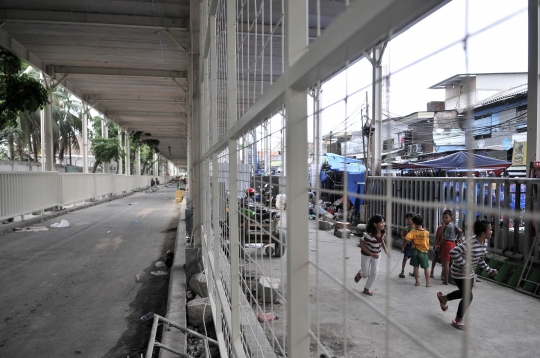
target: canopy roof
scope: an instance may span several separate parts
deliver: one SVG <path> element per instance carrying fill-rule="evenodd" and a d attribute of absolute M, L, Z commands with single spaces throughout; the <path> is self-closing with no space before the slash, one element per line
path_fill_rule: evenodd
<path fill-rule="evenodd" d="M 511 165 L 511 162 L 492 158 L 476 154 L 471 154 L 464 152 L 458 152 L 453 154 L 440 158 L 434 160 L 416 163 L 410 163 L 406 164 L 398 163 L 393 164 L 393 167 L 405 169 L 438 169 L 447 171 L 469 169 L 468 160 L 472 155 L 473 169 L 487 169 L 498 170 L 505 169 Z"/>
<path fill-rule="evenodd" d="M 346 171 L 350 173 L 355 172 L 365 172 L 366 168 L 363 164 L 361 160 L 354 159 L 331 153 L 326 153 L 325 155 L 328 163 L 330 167 L 330 170 L 337 171 Z"/>

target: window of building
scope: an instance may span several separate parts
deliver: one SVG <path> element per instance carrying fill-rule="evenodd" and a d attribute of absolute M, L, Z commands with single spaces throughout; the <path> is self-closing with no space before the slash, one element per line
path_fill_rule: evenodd
<path fill-rule="evenodd" d="M 487 115 L 476 116 L 473 125 L 473 136 L 475 140 L 483 139 L 487 138 L 491 138 L 492 131 L 493 127 L 492 120 L 492 114 L 485 114 Z M 496 120 L 496 126 L 498 129 L 499 119 L 497 113 Z"/>
<path fill-rule="evenodd" d="M 527 105 L 523 105 L 516 108 L 516 132 L 519 133 L 523 133 L 527 131 Z"/>
<path fill-rule="evenodd" d="M 383 150 L 391 151 L 394 147 L 394 138 L 386 140 L 383 143 Z"/>
<path fill-rule="evenodd" d="M 461 85 L 459 87 L 459 93 L 462 94 L 464 93 L 464 87 L 465 86 Z"/>

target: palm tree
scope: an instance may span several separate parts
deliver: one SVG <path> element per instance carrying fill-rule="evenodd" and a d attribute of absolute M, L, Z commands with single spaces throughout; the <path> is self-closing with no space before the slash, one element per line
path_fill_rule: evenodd
<path fill-rule="evenodd" d="M 58 159 L 63 162 L 66 150 L 70 152 L 71 147 L 79 149 L 79 143 L 77 140 L 77 134 L 81 133 L 82 129 L 82 123 L 80 111 L 81 109 L 81 103 L 75 100 L 64 90 L 57 87 L 53 92 L 53 149 L 54 155 L 58 154 Z"/>

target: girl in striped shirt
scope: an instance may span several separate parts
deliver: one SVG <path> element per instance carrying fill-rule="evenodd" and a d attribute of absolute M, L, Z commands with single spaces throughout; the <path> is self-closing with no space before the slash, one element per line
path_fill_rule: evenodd
<path fill-rule="evenodd" d="M 452 325 L 456 328 L 461 330 L 465 330 L 465 326 L 463 322 L 463 318 L 466 311 L 473 298 L 472 291 L 476 267 L 479 266 L 485 270 L 493 276 L 497 274 L 497 270 L 491 268 L 485 263 L 484 259 L 487 249 L 487 245 L 486 240 L 490 238 L 492 234 L 492 228 L 489 220 L 479 220 L 474 223 L 474 237 L 460 244 L 450 251 L 450 255 L 453 262 L 451 269 L 451 273 L 459 290 L 457 290 L 445 295 L 438 291 L 437 295 L 441 309 L 445 312 L 448 308 L 447 302 L 461 298 L 455 320 L 452 321 Z M 466 272 L 466 256 L 469 249 L 471 253 L 471 261 L 470 270 Z M 465 291 L 467 287 L 471 297 L 465 297 Z"/>
<path fill-rule="evenodd" d="M 381 247 L 390 258 L 385 243 L 385 218 L 382 216 L 377 214 L 369 219 L 363 239 L 360 245 L 361 249 L 361 270 L 356 275 L 354 279 L 357 284 L 361 278 L 368 278 L 364 289 L 363 293 L 372 297 L 373 293 L 370 289 L 378 272 L 380 260 Z"/>

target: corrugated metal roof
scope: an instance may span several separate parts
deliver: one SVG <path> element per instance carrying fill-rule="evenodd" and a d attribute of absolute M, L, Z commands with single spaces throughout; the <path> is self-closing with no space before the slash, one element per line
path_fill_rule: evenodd
<path fill-rule="evenodd" d="M 524 94 L 528 92 L 528 85 L 529 84 L 525 83 L 500 92 L 477 103 L 472 108 L 476 108 L 491 104 L 499 101 L 519 95 Z"/>

